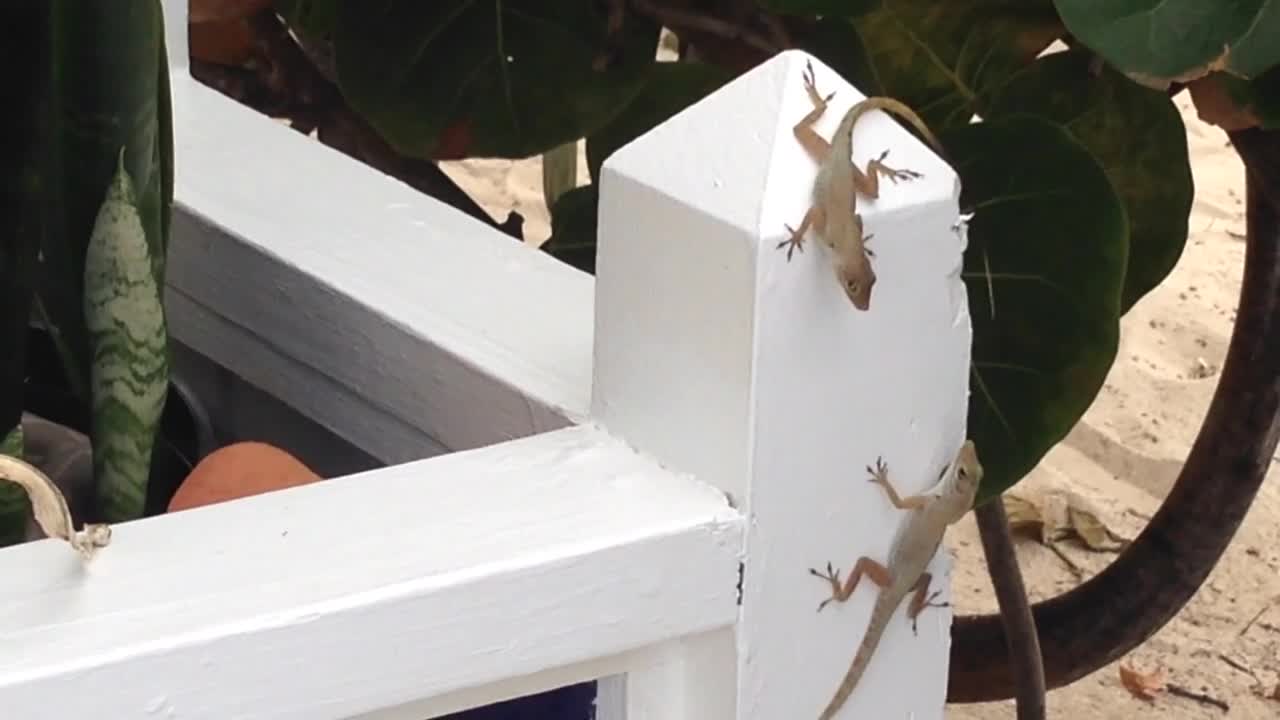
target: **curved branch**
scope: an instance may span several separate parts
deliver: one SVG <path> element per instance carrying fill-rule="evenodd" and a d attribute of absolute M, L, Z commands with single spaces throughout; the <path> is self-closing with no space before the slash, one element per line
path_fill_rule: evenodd
<path fill-rule="evenodd" d="M 1247 248 L 1238 314 L 1222 373 L 1205 419 L 1178 480 L 1155 517 L 1119 558 L 1094 578 L 1063 595 L 1034 605 L 1033 612 L 1041 643 L 1047 686 L 1053 688 L 1067 685 L 1121 657 L 1163 627 L 1199 589 L 1228 546 L 1263 481 L 1280 437 L 1280 248 L 1280 133 L 1251 129 L 1228 134 L 1247 167 Z M 999 615 L 958 617 L 953 629 L 948 702 L 959 703 L 989 701 L 1012 697 L 1016 685 Z"/>

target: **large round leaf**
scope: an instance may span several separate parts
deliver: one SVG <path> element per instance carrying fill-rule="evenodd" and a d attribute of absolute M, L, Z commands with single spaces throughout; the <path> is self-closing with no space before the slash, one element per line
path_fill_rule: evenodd
<path fill-rule="evenodd" d="M 850 18 L 841 16 L 827 16 L 797 28 L 793 33 L 793 39 L 797 48 L 806 51 L 819 58 L 864 95 L 884 95 L 884 89 L 858 27 Z"/>
<path fill-rule="evenodd" d="M 801 16 L 805 15 L 836 16 L 847 16 L 861 13 L 871 9 L 880 4 L 881 0 L 756 0 L 756 4 L 769 11 L 781 14 Z"/>
<path fill-rule="evenodd" d="M 1217 69 L 1252 78 L 1280 62 L 1280 3 L 1275 0 L 1233 0 L 1229 2 L 1215 2 L 1208 0 L 1053 0 L 1067 27 L 1075 37 L 1133 79 L 1156 88 L 1163 88 L 1171 81 L 1190 81 Z"/>
<path fill-rule="evenodd" d="M 983 114 L 990 121 L 1022 112 L 1038 114 L 1064 127 L 1098 159 L 1125 205 L 1129 226 L 1129 256 L 1121 307 L 1122 314 L 1168 275 L 1184 250 L 1194 187 L 1190 169 L 1185 126 L 1177 109 L 1165 93 L 1139 86 L 1108 67 L 1096 76 L 1089 70 L 1090 54 L 1079 50 L 1043 56 L 1014 76 L 1009 83 L 999 90 Z"/>
<path fill-rule="evenodd" d="M 879 8 L 858 17 L 855 21 L 886 93 L 909 104 L 937 132 L 947 127 L 968 124 L 984 94 L 1000 86 L 1062 34 L 1063 27 L 1049 0 L 966 0 L 941 3 L 936 0 L 882 0 Z"/>
<path fill-rule="evenodd" d="M 970 222 L 964 271 L 974 332 L 968 435 L 976 441 L 986 473 L 978 498 L 983 503 L 1017 482 L 1072 428 L 1098 392 L 1117 352 L 1121 295 L 1127 255 L 1126 219 L 1123 207 L 1100 164 L 1067 131 L 1039 117 L 1023 115 L 950 129 L 942 138 L 962 179 L 962 207 L 975 213 Z"/>
<path fill-rule="evenodd" d="M 732 78 L 730 74 L 716 66 L 700 63 L 678 62 L 662 62 L 655 65 L 640 90 L 619 114 L 588 137 L 585 148 L 589 173 L 593 179 L 598 179 L 600 168 L 605 159 L 615 151 L 717 89 Z"/>
<path fill-rule="evenodd" d="M 340 86 L 346 98 L 400 154 L 420 158 L 449 159 L 464 157 L 522 158 L 583 137 L 608 121 L 634 96 L 655 61 L 659 26 L 631 13 L 621 31 L 610 36 L 600 3 L 509 0 L 499 3 L 478 3 L 465 0 L 362 0 L 338 3 L 333 33 L 335 58 Z"/>

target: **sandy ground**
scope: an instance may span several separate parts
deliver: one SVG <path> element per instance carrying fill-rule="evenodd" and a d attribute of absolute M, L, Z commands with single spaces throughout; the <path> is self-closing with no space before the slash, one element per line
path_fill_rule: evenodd
<path fill-rule="evenodd" d="M 1239 290 L 1244 234 L 1243 169 L 1222 131 L 1199 121 L 1184 94 L 1179 105 L 1187 122 L 1196 190 L 1186 250 L 1174 273 L 1124 318 L 1120 354 L 1101 394 L 1076 428 L 1014 492 L 1032 496 L 1045 490 L 1070 489 L 1094 504 L 1110 527 L 1128 538 L 1136 534 L 1170 488 L 1207 409 L 1226 350 Z M 1066 688 L 1049 693 L 1049 717 L 1142 720 L 1149 718 L 1280 718 L 1280 701 L 1265 698 L 1280 684 L 1280 604 L 1270 605 L 1280 594 L 1279 489 L 1272 476 L 1225 557 L 1202 590 L 1174 621 L 1126 658 Z M 542 200 L 540 160 L 535 158 L 516 163 L 483 160 L 442 163 L 445 171 L 500 221 L 513 208 L 525 217 L 526 240 L 539 245 L 550 233 L 548 215 Z M 958 612 L 992 612 L 996 607 L 972 518 L 952 533 L 950 544 L 958 559 L 954 588 Z M 1030 540 L 1019 540 L 1018 552 L 1030 593 L 1035 601 L 1064 591 L 1080 582 L 1061 557 Z M 1143 672 L 1162 669 L 1168 682 L 1228 703 L 1229 711 L 1198 701 L 1163 694 L 1149 702 L 1132 697 L 1118 682 L 1118 665 L 1124 662 Z M 946 716 L 953 720 L 1014 718 L 1012 702 L 950 707 Z M 1087 576 L 1105 566 L 1112 556 L 1067 543 L 1059 547 Z"/>

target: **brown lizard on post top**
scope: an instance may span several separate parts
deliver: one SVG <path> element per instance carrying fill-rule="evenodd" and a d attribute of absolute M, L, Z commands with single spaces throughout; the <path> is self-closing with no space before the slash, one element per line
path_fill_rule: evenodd
<path fill-rule="evenodd" d="M 813 187 L 811 205 L 797 228 L 786 227 L 791 236 L 776 245 L 780 249 L 786 246 L 788 262 L 795 249 L 803 250 L 803 235 L 811 227 L 817 232 L 823 244 L 832 251 L 836 275 L 846 296 L 858 310 L 867 311 L 876 277 L 870 263 L 871 251 L 864 245 L 871 235 L 864 235 L 863 220 L 856 208 L 857 191 L 874 200 L 879 194 L 879 177 L 883 176 L 894 182 L 922 177 L 920 173 L 911 170 L 890 168 L 883 162 L 889 151 L 868 162 L 864 173 L 851 159 L 853 126 L 862 115 L 873 110 L 886 111 L 909 121 L 939 153 L 943 153 L 940 143 L 919 117 L 905 104 L 891 97 L 872 96 L 854 104 L 843 117 L 829 143 L 813 129 L 813 124 L 823 115 L 835 93 L 822 97 L 816 88 L 812 64 L 807 63 L 804 79 L 807 93 L 814 108 L 793 127 L 793 135 L 820 166 Z"/>
<path fill-rule="evenodd" d="M 983 472 L 973 441 L 966 440 L 951 463 L 943 471 L 937 483 L 924 493 L 901 498 L 890 482 L 886 465 L 878 458 L 875 468 L 867 467 L 871 481 L 882 487 L 895 507 L 909 512 L 907 520 L 898 530 L 892 542 L 887 566 L 863 555 L 856 561 L 847 580 L 842 583 L 838 572 L 828 563 L 826 573 L 811 568 L 810 573 L 831 584 L 831 596 L 818 605 L 819 612 L 831 601 L 845 602 L 852 594 L 863 577 L 868 577 L 881 588 L 874 605 L 863 637 L 852 661 L 838 688 L 818 719 L 831 720 L 851 695 L 871 659 L 890 620 L 903 599 L 911 593 L 907 614 L 915 632 L 917 615 L 927 607 L 945 607 L 932 601 L 939 593 L 928 594 L 932 576 L 926 569 L 940 546 L 947 527 L 962 518 L 971 508 Z"/>

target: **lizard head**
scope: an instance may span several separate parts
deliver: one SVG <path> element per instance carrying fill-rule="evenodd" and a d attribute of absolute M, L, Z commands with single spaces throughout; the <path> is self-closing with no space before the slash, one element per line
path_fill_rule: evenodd
<path fill-rule="evenodd" d="M 978 457 L 975 444 L 971 439 L 967 439 L 960 448 L 955 461 L 954 472 L 954 489 L 972 499 L 983 477 L 983 468 Z"/>
<path fill-rule="evenodd" d="M 837 278 L 846 296 L 858 310 L 865 311 L 869 308 L 871 293 L 876 281 L 876 277 L 865 254 L 857 251 L 850 260 L 840 262 L 837 267 Z"/>
<path fill-rule="evenodd" d="M 864 226 L 862 216 L 855 212 L 847 230 L 835 230 L 836 237 L 844 239 L 833 247 L 836 259 L 835 263 L 837 278 L 843 291 L 855 308 L 862 311 L 868 310 L 872 291 L 876 281 L 876 276 L 872 269 L 870 260 L 872 253 L 865 243 L 873 236 L 864 234 Z"/>

